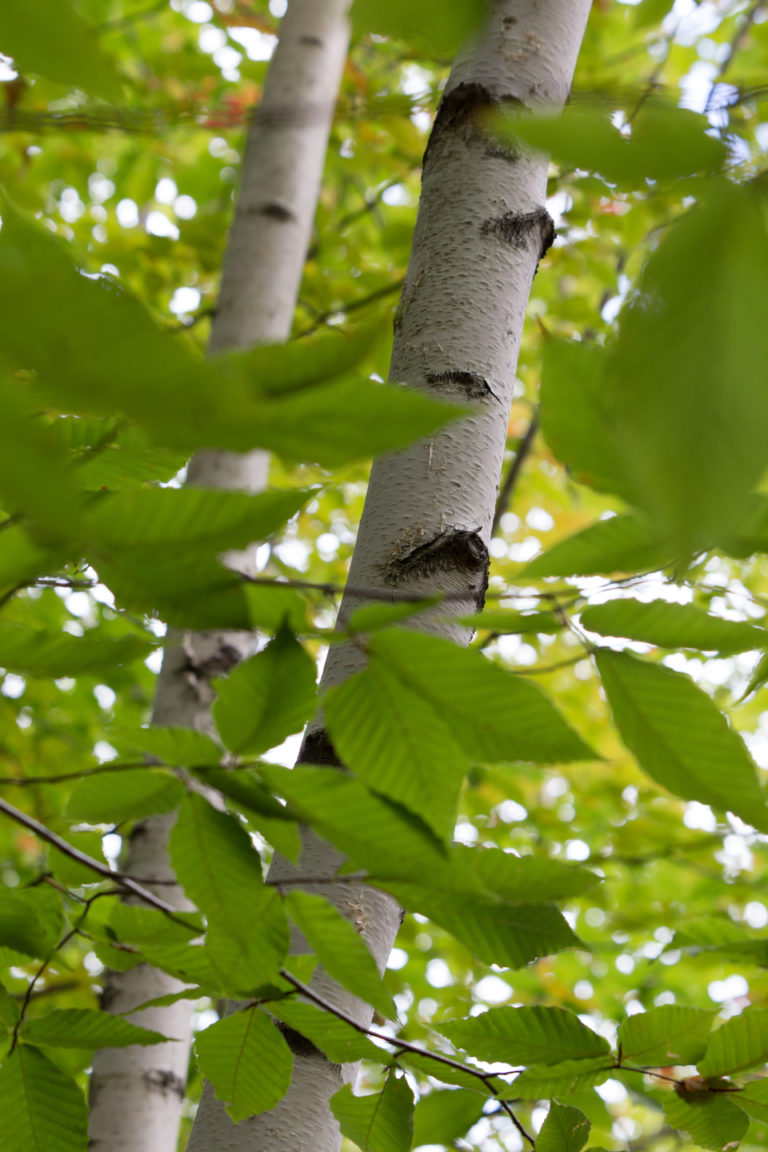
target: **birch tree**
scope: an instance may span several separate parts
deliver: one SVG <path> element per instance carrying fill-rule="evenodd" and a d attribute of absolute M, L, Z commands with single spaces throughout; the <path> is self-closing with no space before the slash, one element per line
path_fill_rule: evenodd
<path fill-rule="evenodd" d="M 289 334 L 321 180 L 328 134 L 348 41 L 347 0 L 318 5 L 292 0 L 249 134 L 236 209 L 223 268 L 221 290 L 208 348 L 211 355 L 260 343 L 284 341 Z M 129 1015 L 136 1024 L 174 1038 L 163 1046 L 105 1049 L 95 1055 L 90 1084 L 90 1148 L 114 1151 L 139 1147 L 154 1152 L 176 1149 L 191 1043 L 191 1005 L 188 999 L 131 1013 L 139 1005 L 179 992 L 184 984 L 148 964 L 107 974 L 102 1004 L 110 1012 Z M 212 680 L 255 650 L 250 634 L 226 632 L 188 633 L 165 650 L 152 717 L 154 725 L 211 732 Z M 160 882 L 153 887 L 174 907 L 190 909 L 182 889 L 170 885 L 174 878 L 168 855 L 168 834 L 174 818 L 172 813 L 151 817 L 133 827 L 124 864 L 126 872 Z M 197 487 L 257 493 L 267 487 L 268 455 L 262 450 L 243 455 L 210 451 L 198 454 L 190 465 L 188 483 Z M 237 559 L 248 568 L 246 554 Z"/>
<path fill-rule="evenodd" d="M 180 1145 L 206 1078 L 190 1148 L 283 1146 L 397 1152 L 426 1145 L 551 1149 L 764 1147 L 766 1024 L 762 1002 L 766 806 L 760 767 L 765 635 L 766 332 L 762 314 L 768 255 L 762 169 L 764 43 L 761 5 L 584 3 L 353 4 L 353 46 L 333 123 L 326 180 L 289 341 L 235 349 L 231 335 L 204 359 L 240 125 L 260 95 L 276 19 L 265 7 L 193 0 L 145 9 L 113 0 L 108 13 L 59 1 L 42 22 L 28 4 L 0 9 L 0 47 L 14 54 L 0 124 L 9 132 L 0 237 L 0 658 L 0 834 L 10 862 L 0 894 L 0 1112 L 11 1149 L 82 1152 L 88 1141 L 84 1090 L 93 1052 L 142 1051 L 162 1071 L 170 1026 L 97 1008 L 105 968 L 126 979 L 153 968 L 178 1001 L 201 1007 Z M 214 674 L 190 728 L 150 705 L 159 618 L 175 631 Z M 258 493 L 166 484 L 191 455 L 207 466 L 270 451 L 275 487 Z M 134 826 L 168 827 L 173 884 L 116 854 Z M 346 571 L 368 458 L 376 458 L 338 621 L 329 612 Z M 389 318 L 378 311 L 404 276 L 386 387 Z M 266 643 L 236 662 L 231 640 L 257 632 Z M 271 199 L 266 219 L 293 235 L 285 205 Z M 281 744 L 309 723 L 297 767 Z M 424 186 L 406 270 L 418 174 Z M 234 553 L 262 541 L 254 568 Z M 281 127 L 309 128 L 281 104 Z M 129 1118 L 130 1146 L 151 1139 Z M 422 166 L 425 121 L 437 113 Z M 586 21 L 575 82 L 569 78 Z"/>

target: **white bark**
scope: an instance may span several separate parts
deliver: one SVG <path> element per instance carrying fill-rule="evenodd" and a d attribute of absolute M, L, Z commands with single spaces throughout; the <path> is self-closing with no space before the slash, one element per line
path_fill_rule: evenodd
<path fill-rule="evenodd" d="M 396 324 L 390 378 L 479 406 L 477 414 L 406 450 L 378 459 L 374 464 L 349 577 L 350 587 L 380 590 L 383 599 L 393 592 L 451 593 L 451 615 L 475 611 L 482 603 L 487 575 L 489 541 L 526 306 L 539 258 L 552 238 L 552 225 L 544 208 L 548 162 L 542 155 L 509 155 L 481 131 L 483 112 L 512 100 L 528 108 L 561 106 L 566 99 L 592 0 L 495 0 L 485 33 L 461 55 L 451 75 L 425 157 L 421 201 L 406 282 Z M 234 1126 L 207 1085 L 186 1152 L 337 1152 L 341 1137 L 327 1102 L 331 1094 L 355 1075 L 355 1066 L 332 1067 L 320 1054 L 297 1057 L 290 1092 L 276 1109 Z M 359 928 L 381 969 L 385 967 L 400 921 L 395 901 L 371 890 L 346 886 L 323 891 Z M 323 688 L 341 682 L 361 665 L 358 647 L 333 645 L 323 673 Z M 367 1026 L 372 1010 L 319 972 L 312 988 Z M 331 875 L 340 858 L 333 848 L 309 835 L 298 874 Z M 338 763 L 323 731 L 316 728 L 308 734 L 300 759 L 313 763 Z M 466 645 L 470 632 L 433 614 L 417 625 Z M 297 874 L 285 861 L 275 860 L 270 879 Z M 341 619 L 361 604 L 360 595 L 345 594 Z"/>
<path fill-rule="evenodd" d="M 288 338 L 313 223 L 333 110 L 348 45 L 347 0 L 291 0 L 260 103 L 249 133 L 238 200 L 224 264 L 220 297 L 209 344 L 210 354 L 257 343 L 282 341 Z M 135 1012 L 130 1019 L 176 1039 L 159 1046 L 103 1050 L 95 1054 L 91 1083 L 90 1150 L 96 1152 L 176 1152 L 191 1040 L 191 1006 L 186 1000 L 172 1006 Z M 250 635 L 215 632 L 185 636 L 177 646 L 167 648 L 156 694 L 152 723 L 210 729 L 211 680 L 254 649 Z M 242 455 L 209 451 L 198 454 L 189 467 L 189 484 L 258 492 L 267 485 L 268 457 L 263 451 Z M 165 815 L 145 820 L 132 834 L 124 870 L 147 879 L 173 879 L 166 846 L 174 815 Z M 145 965 L 124 973 L 107 973 L 103 1006 L 118 1013 L 157 996 L 180 990 L 180 982 Z M 158 891 L 179 909 L 187 906 L 182 890 L 164 885 Z"/>

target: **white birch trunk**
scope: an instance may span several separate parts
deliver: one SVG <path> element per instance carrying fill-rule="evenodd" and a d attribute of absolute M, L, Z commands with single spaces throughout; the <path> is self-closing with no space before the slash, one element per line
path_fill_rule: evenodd
<path fill-rule="evenodd" d="M 592 0 L 495 0 L 485 33 L 460 56 L 449 79 L 424 160 L 422 194 L 407 277 L 396 323 L 390 378 L 479 406 L 477 414 L 410 448 L 375 461 L 349 575 L 349 587 L 380 590 L 382 599 L 394 592 L 451 593 L 451 615 L 474 612 L 482 606 L 487 579 L 489 543 L 526 307 L 538 261 L 553 239 L 553 226 L 545 208 L 548 160 L 540 155 L 510 155 L 481 132 L 484 113 L 511 104 L 527 108 L 560 108 L 566 100 Z M 186 1152 L 337 1152 L 341 1138 L 328 1098 L 357 1073 L 355 1065 L 333 1066 L 320 1053 L 296 1052 L 291 1090 L 274 1110 L 234 1125 L 207 1084 Z M 323 891 L 357 925 L 382 970 L 385 966 L 401 919 L 394 901 L 379 892 L 345 885 Z M 269 878 L 331 875 L 341 859 L 333 848 L 310 835 L 298 870 L 278 858 Z M 318 971 L 311 987 L 361 1023 L 370 1024 L 372 1010 Z M 338 684 L 360 667 L 361 655 L 355 646 L 333 645 L 322 678 L 323 688 Z M 317 727 L 308 733 L 299 761 L 338 764 L 326 735 Z M 432 614 L 417 625 L 465 645 L 470 639 L 469 631 Z M 340 619 L 361 605 L 359 595 L 345 594 Z"/>
<path fill-rule="evenodd" d="M 239 195 L 224 264 L 221 291 L 209 346 L 210 354 L 258 343 L 283 341 L 289 336 L 314 218 L 331 121 L 348 44 L 347 0 L 291 0 L 257 111 L 249 133 Z M 191 1040 L 191 1006 L 186 1000 L 172 1006 L 133 1013 L 131 1020 L 175 1038 L 171 1044 L 103 1050 L 95 1054 L 90 1089 L 90 1150 L 94 1152 L 176 1152 Z M 187 635 L 166 650 L 151 722 L 206 730 L 210 727 L 211 680 L 253 650 L 254 638 L 247 634 L 209 633 Z M 189 467 L 189 484 L 257 492 L 267 486 L 268 456 L 263 451 L 242 455 L 209 451 L 198 454 Z M 167 852 L 168 836 L 175 817 L 171 814 L 149 818 L 133 830 L 124 870 L 150 880 L 173 880 Z M 125 973 L 108 972 L 102 1005 L 112 1012 L 123 1012 L 154 997 L 181 990 L 180 982 L 144 964 Z M 187 905 L 181 889 L 164 885 L 157 892 L 180 909 Z"/>

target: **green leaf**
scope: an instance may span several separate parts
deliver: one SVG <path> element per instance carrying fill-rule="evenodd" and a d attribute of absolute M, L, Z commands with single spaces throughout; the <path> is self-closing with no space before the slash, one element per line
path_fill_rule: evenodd
<path fill-rule="evenodd" d="M 12 57 L 21 71 L 41 75 L 59 83 L 88 91 L 109 101 L 120 102 L 122 85 L 114 62 L 98 42 L 95 30 L 82 19 L 69 0 L 10 0 L 0 10 L 0 52 Z"/>
<path fill-rule="evenodd" d="M 393 1012 L 392 1000 L 385 988 L 375 961 L 362 937 L 351 923 L 324 897 L 294 890 L 287 892 L 285 899 L 290 917 L 298 927 L 328 973 L 346 988 L 378 1010 L 383 1016 L 391 1016 Z"/>
<path fill-rule="evenodd" d="M 82 1093 L 75 1081 L 63 1072 L 41 1052 L 22 1043 L 4 1061 L 0 1073 L 0 1113 L 3 1119 L 3 1140 L 9 1151 L 18 1152 L 86 1152 L 88 1107 Z"/>
<path fill-rule="evenodd" d="M 738 1016 L 731 1018 L 714 1031 L 703 1059 L 698 1063 L 698 1072 L 706 1078 L 732 1074 L 768 1061 L 768 1009 L 747 1008 Z"/>
<path fill-rule="evenodd" d="M 413 1148 L 425 1145 L 452 1145 L 472 1127 L 482 1115 L 484 1104 L 483 1098 L 474 1093 L 460 1089 L 455 1090 L 433 1090 L 419 1099 L 414 1111 Z"/>
<path fill-rule="evenodd" d="M 743 1108 L 753 1119 L 764 1122 L 768 1122 L 768 1079 L 764 1079 L 750 1081 L 743 1088 L 738 1097 L 739 1106 Z"/>
<path fill-rule="evenodd" d="M 346 1085 L 332 1096 L 330 1101 L 331 1109 L 339 1124 L 343 1135 L 357 1144 L 361 1152 L 410 1152 L 413 1135 L 413 1098 L 411 1090 L 405 1079 L 389 1075 L 381 1092 L 365 1096 L 355 1096 L 350 1085 Z"/>
<path fill-rule="evenodd" d="M 151 725 L 151 727 L 128 730 L 124 728 L 114 729 L 109 732 L 109 740 L 126 755 L 148 754 L 170 766 L 193 768 L 203 765 L 216 765 L 221 761 L 222 750 L 209 735 L 189 728 Z"/>
<path fill-rule="evenodd" d="M 461 892 L 444 891 L 391 881 L 383 881 L 380 885 L 394 894 L 403 905 L 426 916 L 452 934 L 485 963 L 509 967 L 521 967 L 533 960 L 572 947 L 584 947 L 559 910 L 553 904 L 513 903 Z"/>
<path fill-rule="evenodd" d="M 502 609 L 484 609 L 482 613 L 461 617 L 460 622 L 467 626 L 477 630 L 487 630 L 501 634 L 554 634 L 562 630 L 564 624 L 551 612 L 519 612 Z"/>
<path fill-rule="evenodd" d="M 668 1121 L 674 1128 L 685 1130 L 698 1147 L 715 1150 L 736 1148 L 745 1135 L 749 1125 L 748 1117 L 733 1101 L 722 1093 L 709 1092 L 685 1100 L 675 1093 L 664 1094 L 663 1105 Z"/>
<path fill-rule="evenodd" d="M 672 225 L 647 262 L 636 296 L 622 314 L 618 337 L 609 357 L 609 386 L 613 400 L 615 435 L 633 486 L 633 503 L 645 510 L 679 555 L 686 557 L 730 532 L 749 507 L 751 492 L 768 466 L 768 395 L 764 386 L 764 367 L 768 359 L 768 332 L 760 302 L 760 288 L 768 275 L 768 232 L 762 206 L 750 186 L 714 179 L 707 183 L 695 206 Z M 701 316 L 711 317 L 702 327 Z"/>
<path fill-rule="evenodd" d="M 132 661 L 146 657 L 154 648 L 154 644 L 138 636 L 127 636 L 111 639 L 88 635 L 78 637 L 23 627 L 12 623 L 2 622 L 0 626 L 0 666 L 26 676 L 55 678 L 107 672 Z"/>
<path fill-rule="evenodd" d="M 75 785 L 67 805 L 67 812 L 72 818 L 95 824 L 116 822 L 135 819 L 172 810 L 179 804 L 184 792 L 182 784 L 172 773 L 159 769 L 135 769 L 125 768 L 117 771 L 96 773 L 82 779 Z"/>
<path fill-rule="evenodd" d="M 695 1008 L 678 1005 L 665 1005 L 629 1017 L 620 1024 L 618 1035 L 618 1042 L 622 1060 L 648 1067 L 696 1064 L 706 1050 L 715 1013 Z"/>
<path fill-rule="evenodd" d="M 610 413 L 606 411 L 605 366 L 605 349 L 595 344 L 549 338 L 545 341 L 540 403 L 542 432 L 552 452 L 565 465 L 578 481 L 598 490 L 625 495 L 627 491 L 626 473 L 610 422 Z"/>
<path fill-rule="evenodd" d="M 351 613 L 345 624 L 346 630 L 353 633 L 370 632 L 395 625 L 433 607 L 443 598 L 438 595 L 415 602 L 388 603 L 382 602 L 365 604 Z"/>
<path fill-rule="evenodd" d="M 269 1002 L 270 1013 L 305 1038 L 327 1056 L 334 1063 L 355 1062 L 364 1059 L 376 1062 L 385 1062 L 389 1053 L 374 1044 L 365 1036 L 344 1021 L 312 1004 L 290 998 Z"/>
<path fill-rule="evenodd" d="M 120 901 L 114 904 L 110 912 L 109 926 L 119 941 L 143 945 L 148 942 L 186 942 L 202 933 L 203 929 L 202 919 L 193 912 L 186 910 L 182 913 L 186 926 L 177 919 L 172 919 L 157 909 L 131 904 Z"/>
<path fill-rule="evenodd" d="M 221 988 L 231 996 L 250 995 L 256 988 L 275 978 L 286 956 L 290 941 L 289 928 L 278 892 L 272 888 L 263 888 L 253 892 L 248 903 L 248 916 L 236 930 L 229 925 L 228 918 L 233 910 L 231 905 L 224 917 L 209 917 L 209 927 L 206 943 L 206 951 Z"/>
<path fill-rule="evenodd" d="M 39 1018 L 25 1021 L 22 1030 L 23 1037 L 26 1041 L 39 1046 L 94 1049 L 106 1047 L 124 1047 L 136 1044 L 151 1045 L 166 1042 L 169 1038 L 158 1032 L 139 1027 L 118 1016 L 114 1016 L 106 1012 L 86 1009 L 64 1009 L 51 1011 Z"/>
<path fill-rule="evenodd" d="M 263 888 L 261 861 L 241 823 L 233 815 L 215 810 L 201 795 L 193 793 L 184 796 L 179 815 L 170 837 L 171 858 L 176 876 L 193 902 L 208 919 L 240 936 L 245 928 L 243 911 Z"/>
<path fill-rule="evenodd" d="M 335 748 L 346 766 L 370 785 L 415 812 L 444 840 L 452 837 L 456 818 L 459 789 L 470 762 L 442 718 L 430 703 L 386 667 L 373 660 L 365 670 L 351 677 L 328 694 L 325 704 L 325 720 Z M 435 771 L 435 763 L 440 763 L 440 772 Z"/>
<path fill-rule="evenodd" d="M 283 629 L 263 650 L 234 669 L 228 678 L 213 681 L 218 697 L 211 710 L 223 743 L 235 754 L 258 755 L 281 743 L 286 737 L 300 730 L 316 709 L 315 664 L 291 633 Z"/>
<path fill-rule="evenodd" d="M 566 722 L 539 688 L 491 662 L 478 651 L 462 649 L 442 639 L 414 632 L 394 630 L 371 637 L 368 646 L 369 660 L 396 674 L 403 682 L 430 702 L 468 754 L 475 760 L 529 761 L 547 763 L 594 758 L 594 754 Z"/>
<path fill-rule="evenodd" d="M 102 494 L 85 517 L 84 532 L 93 547 L 110 553 L 114 563 L 118 563 L 121 550 L 150 553 L 156 550 L 199 550 L 217 553 L 227 549 L 242 548 L 272 535 L 303 507 L 311 493 L 302 490 L 267 491 L 255 495 L 218 489 L 185 488 L 150 488 Z"/>
<path fill-rule="evenodd" d="M 579 1152 L 587 1142 L 591 1125 L 587 1117 L 577 1108 L 560 1104 L 553 1101 L 546 1118 L 536 1138 L 536 1152 Z"/>
<path fill-rule="evenodd" d="M 385 7 L 373 0 L 355 0 L 352 10 L 353 27 L 357 35 L 368 33 L 404 39 L 415 46 L 418 52 L 434 56 L 452 57 L 461 45 L 483 22 L 485 10 L 482 0 L 454 0 L 450 6 L 437 10 L 429 0 L 392 0 Z"/>
<path fill-rule="evenodd" d="M 243 373 L 251 386 L 266 395 L 278 395 L 309 388 L 347 373 L 358 366 L 370 353 L 374 345 L 381 338 L 381 319 L 374 323 L 326 329 L 318 333 L 277 344 L 260 344 L 250 349 L 229 351 L 218 360 Z"/>
<path fill-rule="evenodd" d="M 582 894 L 600 882 L 600 878 L 594 873 L 584 868 L 544 857 L 518 856 L 500 849 L 466 846 L 454 843 L 452 850 L 453 857 L 487 888 L 505 900 L 514 901 L 524 899 L 528 902 L 555 901 Z"/>
<path fill-rule="evenodd" d="M 64 924 L 61 896 L 49 888 L 36 887 L 24 889 L 0 888 L 0 944 L 32 957 L 45 958 L 51 953 L 61 935 Z"/>
<path fill-rule="evenodd" d="M 16 999 L 11 996 L 4 985 L 0 984 L 0 1025 L 4 1029 L 9 1032 L 13 1029 L 20 1017 L 20 1006 Z"/>
<path fill-rule="evenodd" d="M 518 574 L 520 578 L 562 577 L 580 575 L 609 575 L 615 572 L 630 572 L 659 569 L 668 562 L 670 549 L 664 547 L 658 533 L 647 518 L 639 514 L 632 513 L 603 519 L 575 534 L 560 541 L 525 566 Z"/>
<path fill-rule="evenodd" d="M 581 1059 L 573 1059 L 550 1065 L 532 1065 L 522 1072 L 509 1086 L 503 1098 L 539 1099 L 557 1097 L 566 1097 L 569 1093 L 603 1083 L 613 1073 L 614 1059 L 610 1052 L 605 1055 Z"/>
<path fill-rule="evenodd" d="M 768 631 L 747 622 L 729 620 L 710 615 L 691 604 L 677 604 L 659 600 L 648 603 L 629 598 L 613 600 L 587 608 L 581 615 L 581 624 L 588 630 L 606 636 L 619 636 L 668 648 L 689 648 L 719 652 L 726 655 L 762 647 L 768 642 Z"/>
<path fill-rule="evenodd" d="M 555 1065 L 565 1061 L 585 1059 L 610 1053 L 610 1046 L 606 1040 L 582 1023 L 575 1014 L 565 1009 L 537 1005 L 533 1006 L 493 1008 L 479 1015 L 441 1025 L 440 1029 L 451 1041 L 482 1060 L 510 1064 L 534 1064 Z"/>
<path fill-rule="evenodd" d="M 273 1108 L 284 1097 L 289 1085 L 293 1062 L 292 1054 L 282 1035 L 267 1015 L 257 1007 L 240 1010 L 222 1019 L 197 1036 L 195 1046 L 200 1070 L 213 1087 L 216 1097 L 225 1104 L 227 1112 L 235 1122 Z"/>
<path fill-rule="evenodd" d="M 745 746 L 708 695 L 686 676 L 661 665 L 639 660 L 628 654 L 600 649 L 594 656 L 620 736 L 641 766 L 653 779 L 678 796 L 729 810 L 760 830 L 768 830 L 768 814 L 758 783 L 754 764 Z"/>

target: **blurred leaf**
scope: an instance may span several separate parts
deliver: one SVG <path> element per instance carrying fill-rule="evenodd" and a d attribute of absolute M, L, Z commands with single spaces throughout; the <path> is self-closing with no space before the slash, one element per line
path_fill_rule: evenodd
<path fill-rule="evenodd" d="M 560 576 L 610 574 L 617 572 L 632 572 L 662 568 L 669 560 L 669 551 L 664 549 L 657 533 L 645 516 L 632 513 L 606 518 L 558 542 L 526 565 L 517 575 L 522 579 Z"/>
<path fill-rule="evenodd" d="M 452 57 L 466 38 L 481 25 L 485 16 L 485 9 L 481 0 L 454 0 L 450 6 L 437 9 L 427 0 L 391 0 L 385 7 L 373 0 L 355 0 L 352 10 L 353 29 L 357 35 L 368 33 L 404 39 L 419 51 L 438 57 Z"/>
<path fill-rule="evenodd" d="M 583 1059 L 573 1059 L 550 1065 L 531 1065 L 510 1083 L 505 1098 L 537 1099 L 557 1097 L 567 1097 L 569 1093 L 603 1083 L 612 1073 L 615 1059 L 610 1052 L 602 1056 L 596 1056 Z"/>
<path fill-rule="evenodd" d="M 629 654 L 612 652 L 604 648 L 595 653 L 596 664 L 620 735 L 641 766 L 652 778 L 678 796 L 732 811 L 757 829 L 768 830 L 768 813 L 758 782 L 755 766 L 743 742 L 708 695 L 687 676 L 660 665 L 637 659 Z"/>
<path fill-rule="evenodd" d="M 132 730 L 121 728 L 111 730 L 109 734 L 110 741 L 127 755 L 146 753 L 170 766 L 193 768 L 202 765 L 217 765 L 221 759 L 222 751 L 212 738 L 202 732 L 182 727 L 153 725 L 149 727 Z"/>
<path fill-rule="evenodd" d="M 489 889 L 505 900 L 548 901 L 565 899 L 585 892 L 600 882 L 600 878 L 588 869 L 543 857 L 533 856 L 518 856 L 500 849 L 454 844 L 451 850 L 454 858 Z"/>
<path fill-rule="evenodd" d="M 229 1115 L 236 1122 L 274 1107 L 283 1097 L 289 1086 L 293 1060 L 292 1054 L 282 1035 L 268 1016 L 257 1007 L 243 1009 L 223 1018 L 198 1035 L 195 1044 L 198 1064 L 202 1073 L 212 1084 L 216 1097 L 223 1102 Z"/>
<path fill-rule="evenodd" d="M 122 86 L 115 63 L 98 42 L 96 31 L 83 20 L 69 0 L 8 0 L 0 11 L 0 51 L 13 58 L 20 71 L 44 76 L 59 83 L 88 91 L 108 101 L 120 102 Z"/>
<path fill-rule="evenodd" d="M 183 785 L 171 772 L 151 768 L 141 769 L 124 768 L 118 771 L 97 773 L 83 778 L 74 787 L 67 806 L 68 813 L 72 818 L 94 824 L 101 824 L 135 819 L 172 810 L 180 801 L 183 795 Z"/>
<path fill-rule="evenodd" d="M 9 622 L 0 622 L 0 667 L 28 676 L 54 678 L 103 673 L 135 660 L 145 658 L 156 646 L 138 635 L 109 639 L 94 635 L 76 637 L 60 632 L 51 632 L 23 627 Z"/>
<path fill-rule="evenodd" d="M 413 1112 L 414 1108 L 412 1092 L 406 1080 L 389 1075 L 381 1092 L 364 1096 L 355 1096 L 350 1085 L 346 1085 L 331 1097 L 330 1105 L 344 1135 L 358 1145 L 362 1152 L 410 1152 L 413 1136 Z"/>
<path fill-rule="evenodd" d="M 589 607 L 580 615 L 583 628 L 607 636 L 620 636 L 668 648 L 690 648 L 714 651 L 726 655 L 762 647 L 768 642 L 768 631 L 751 623 L 720 618 L 702 611 L 691 604 L 679 604 L 658 600 L 648 603 L 632 599 L 617 599 Z"/>
<path fill-rule="evenodd" d="M 28 956 L 44 959 L 51 953 L 62 933 L 64 922 L 61 896 L 50 888 L 35 887 L 23 889 L 0 888 L 0 945 L 11 948 Z"/>
<path fill-rule="evenodd" d="M 483 1112 L 484 1102 L 483 1097 L 460 1089 L 455 1090 L 433 1090 L 421 1096 L 414 1110 L 414 1123 L 413 1148 L 426 1144 L 453 1145 L 455 1141 L 464 1135 L 479 1119 Z"/>

